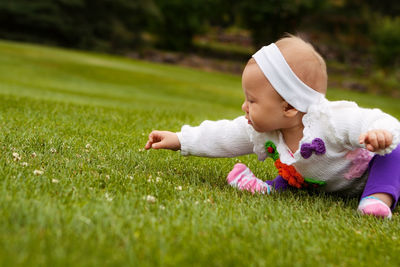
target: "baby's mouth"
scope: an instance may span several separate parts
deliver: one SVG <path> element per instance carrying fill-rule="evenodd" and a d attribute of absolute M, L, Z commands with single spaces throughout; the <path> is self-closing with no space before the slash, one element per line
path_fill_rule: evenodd
<path fill-rule="evenodd" d="M 252 125 L 252 123 L 250 119 L 246 116 L 244 117 L 248 120 L 248 124 Z"/>

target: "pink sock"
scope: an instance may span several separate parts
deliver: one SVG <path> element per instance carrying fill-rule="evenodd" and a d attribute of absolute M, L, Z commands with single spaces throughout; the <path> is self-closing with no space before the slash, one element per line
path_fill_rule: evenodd
<path fill-rule="evenodd" d="M 369 197 L 364 197 L 360 202 L 357 210 L 362 214 L 368 215 L 372 215 L 377 217 L 386 218 L 390 219 L 392 217 L 392 213 L 390 207 L 387 206 L 384 202 L 377 198 L 372 196 L 367 196 Z"/>
<path fill-rule="evenodd" d="M 240 190 L 245 190 L 250 192 L 254 194 L 256 192 L 264 194 L 266 193 L 269 194 L 271 193 L 271 189 L 269 185 L 256 177 L 247 166 L 241 163 L 237 163 L 227 177 L 227 181 L 232 187 L 236 187 Z"/>

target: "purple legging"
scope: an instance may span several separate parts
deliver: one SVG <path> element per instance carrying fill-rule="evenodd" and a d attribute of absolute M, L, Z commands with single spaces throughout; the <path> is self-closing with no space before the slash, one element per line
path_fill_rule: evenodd
<path fill-rule="evenodd" d="M 400 145 L 389 154 L 383 156 L 379 155 L 375 155 L 371 161 L 370 161 L 368 170 L 369 174 L 367 182 L 363 192 L 361 198 L 368 196 L 375 193 L 386 193 L 392 196 L 394 200 L 391 208 L 394 209 L 395 208 L 400 195 Z M 288 182 L 278 175 L 275 179 L 270 181 L 266 181 L 269 185 L 273 186 L 277 190 L 284 190 L 289 187 Z"/>

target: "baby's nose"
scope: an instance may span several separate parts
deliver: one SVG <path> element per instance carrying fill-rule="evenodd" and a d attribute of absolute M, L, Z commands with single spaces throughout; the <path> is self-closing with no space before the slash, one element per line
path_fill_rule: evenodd
<path fill-rule="evenodd" d="M 242 105 L 242 110 L 247 113 L 247 103 L 245 100 L 244 103 Z"/>

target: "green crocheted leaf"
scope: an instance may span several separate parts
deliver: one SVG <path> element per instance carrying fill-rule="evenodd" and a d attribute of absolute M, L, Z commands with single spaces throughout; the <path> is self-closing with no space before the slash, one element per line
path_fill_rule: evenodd
<path fill-rule="evenodd" d="M 327 185 L 326 184 L 326 182 L 324 181 L 315 180 L 310 178 L 304 178 L 304 181 L 308 183 L 309 184 L 315 184 L 319 186 Z"/>
<path fill-rule="evenodd" d="M 265 148 L 268 156 L 272 158 L 273 158 L 274 162 L 275 161 L 279 159 L 279 153 L 277 152 L 276 145 L 270 140 L 265 143 Z"/>

